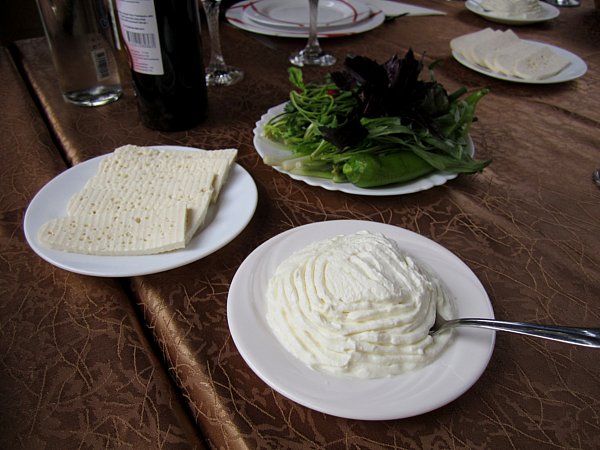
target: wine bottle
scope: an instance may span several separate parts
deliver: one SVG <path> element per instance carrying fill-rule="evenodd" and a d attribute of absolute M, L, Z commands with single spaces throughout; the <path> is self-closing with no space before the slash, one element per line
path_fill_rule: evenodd
<path fill-rule="evenodd" d="M 117 0 L 116 5 L 123 39 L 126 45 L 139 112 L 142 123 L 149 128 L 164 131 L 174 131 L 192 128 L 204 120 L 207 109 L 207 92 L 201 40 L 199 10 L 197 0 Z"/>

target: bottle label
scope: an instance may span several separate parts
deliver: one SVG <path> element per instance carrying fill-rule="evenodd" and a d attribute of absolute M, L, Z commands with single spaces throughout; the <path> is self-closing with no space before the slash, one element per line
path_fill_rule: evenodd
<path fill-rule="evenodd" d="M 116 4 L 123 37 L 129 50 L 129 52 L 134 71 L 142 74 L 157 75 L 164 75 L 155 7 L 153 0 L 117 0 Z"/>
<path fill-rule="evenodd" d="M 95 67 L 97 80 L 101 81 L 111 77 L 111 73 L 107 53 L 104 48 L 92 50 L 91 55 Z"/>

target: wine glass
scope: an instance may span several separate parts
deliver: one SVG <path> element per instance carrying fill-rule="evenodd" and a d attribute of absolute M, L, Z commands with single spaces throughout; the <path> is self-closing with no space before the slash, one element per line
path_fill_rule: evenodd
<path fill-rule="evenodd" d="M 206 15 L 209 33 L 211 49 L 211 53 L 209 63 L 206 69 L 206 82 L 208 86 L 218 86 L 216 85 L 227 86 L 232 85 L 243 79 L 244 72 L 238 68 L 226 64 L 223 57 L 221 47 L 219 29 L 219 11 L 221 0 L 201 0 Z"/>
<path fill-rule="evenodd" d="M 289 61 L 293 64 L 301 67 L 306 65 L 321 66 L 329 66 L 335 64 L 336 58 L 332 55 L 323 51 L 320 46 L 318 41 L 317 34 L 318 0 L 309 0 L 309 31 L 308 42 L 305 48 L 298 52 L 290 56 Z"/>

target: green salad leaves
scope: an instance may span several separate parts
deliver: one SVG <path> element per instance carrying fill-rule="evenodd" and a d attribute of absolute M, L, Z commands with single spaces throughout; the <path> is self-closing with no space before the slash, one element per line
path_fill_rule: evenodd
<path fill-rule="evenodd" d="M 402 59 L 395 56 L 381 65 L 367 57 L 351 56 L 346 58 L 343 71 L 329 74 L 322 83 L 304 83 L 302 70 L 294 67 L 289 69 L 290 81 L 294 87 L 283 113 L 271 119 L 264 128 L 264 136 L 291 149 L 290 158 L 280 161 L 265 160 L 266 164 L 279 165 L 285 170 L 298 174 L 332 179 L 336 182 L 351 182 L 360 187 L 369 188 L 410 181 L 437 170 L 455 173 L 474 173 L 483 170 L 491 161 L 475 160 L 467 150 L 468 129 L 475 119 L 476 103 L 488 92 L 485 88 L 468 94 L 464 87 L 450 94 L 435 79 L 432 64 L 429 68 L 430 81 L 419 80 L 424 64 L 416 59 L 410 49 Z"/>

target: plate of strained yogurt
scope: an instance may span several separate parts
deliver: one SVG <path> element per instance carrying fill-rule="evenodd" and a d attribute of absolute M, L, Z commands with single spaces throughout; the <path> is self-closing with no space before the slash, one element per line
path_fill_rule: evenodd
<path fill-rule="evenodd" d="M 552 5 L 538 0 L 466 0 L 465 5 L 466 9 L 490 21 L 504 24 L 515 25 L 525 25 L 548 21 L 558 17 L 560 13 L 559 9 Z"/>
<path fill-rule="evenodd" d="M 235 344 L 242 357 L 259 378 L 280 394 L 313 410 L 340 417 L 365 420 L 384 420 L 411 417 L 437 409 L 456 399 L 471 387 L 486 369 L 494 348 L 495 334 L 489 330 L 461 328 L 439 341 L 426 335 L 437 308 L 447 314 L 448 300 L 454 317 L 494 317 L 492 306 L 484 288 L 473 272 L 456 256 L 442 246 L 421 235 L 392 225 L 359 220 L 341 220 L 308 224 L 291 229 L 273 237 L 254 250 L 240 266 L 231 283 L 227 308 L 229 328 Z M 387 302 L 386 289 L 405 289 L 419 293 L 404 301 Z M 437 301 L 441 285 L 448 298 Z M 330 304 L 340 292 L 341 305 Z M 283 309 L 273 306 L 286 296 Z M 386 271 L 397 266 L 405 266 L 396 273 Z M 294 287 L 286 286 L 293 280 Z"/>

